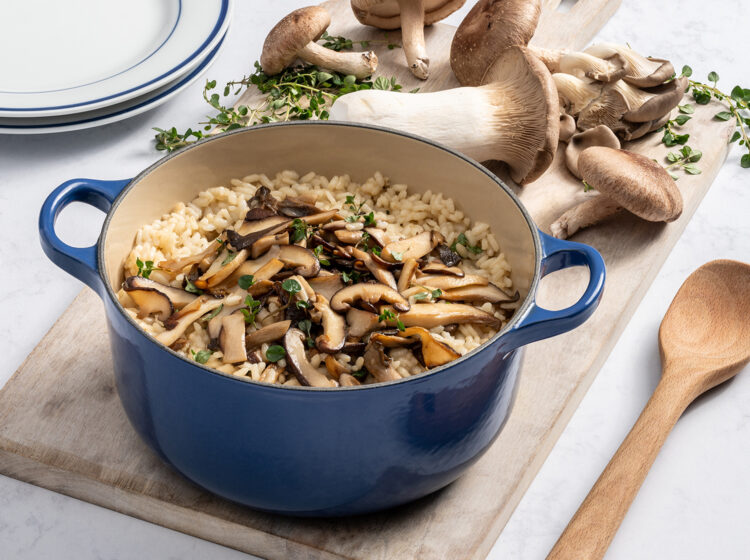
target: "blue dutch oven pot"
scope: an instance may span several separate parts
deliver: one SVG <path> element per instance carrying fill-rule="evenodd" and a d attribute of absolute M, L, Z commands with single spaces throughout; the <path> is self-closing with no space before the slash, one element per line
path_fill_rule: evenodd
<path fill-rule="evenodd" d="M 110 181 L 75 179 L 58 186 L 48 197 L 41 210 L 39 226 L 43 250 L 53 262 L 92 288 L 103 300 L 107 316 L 117 390 L 125 410 L 136 431 L 159 456 L 186 477 L 217 495 L 262 510 L 298 516 L 340 516 L 380 510 L 417 499 L 451 483 L 487 450 L 506 421 L 514 399 L 523 345 L 577 328 L 594 312 L 602 293 L 606 269 L 600 255 L 588 245 L 556 240 L 540 232 L 511 190 L 481 165 L 447 148 L 401 132 L 374 127 L 332 122 L 298 122 L 255 127 L 221 134 L 166 157 L 131 180 Z M 123 310 L 115 295 L 122 282 L 122 263 L 132 247 L 136 229 L 168 212 L 178 201 L 190 201 L 200 191 L 252 173 L 274 174 L 282 169 L 312 170 L 329 177 L 346 173 L 360 182 L 379 170 L 394 183 L 407 183 L 413 192 L 437 191 L 453 198 L 468 217 L 490 224 L 512 268 L 512 279 L 522 296 L 522 304 L 505 328 L 483 346 L 446 365 L 407 379 L 382 384 L 333 389 L 276 386 L 243 380 L 207 368 L 153 341 Z M 60 211 L 73 201 L 87 202 L 108 214 L 96 246 L 75 249 L 58 239 L 54 223 Z M 574 305 L 558 311 L 544 310 L 534 302 L 539 279 L 550 272 L 572 266 L 587 266 L 591 275 L 585 293 Z"/>

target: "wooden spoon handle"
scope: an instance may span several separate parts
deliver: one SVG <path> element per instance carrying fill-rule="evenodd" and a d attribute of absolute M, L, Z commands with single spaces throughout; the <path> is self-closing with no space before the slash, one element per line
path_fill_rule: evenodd
<path fill-rule="evenodd" d="M 633 427 L 548 555 L 546 560 L 593 560 L 602 558 L 643 481 L 671 429 L 690 401 L 680 387 L 663 378 Z"/>

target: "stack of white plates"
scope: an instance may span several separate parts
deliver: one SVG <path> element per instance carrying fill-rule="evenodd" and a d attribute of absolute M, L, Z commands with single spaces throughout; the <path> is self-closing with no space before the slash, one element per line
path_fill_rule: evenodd
<path fill-rule="evenodd" d="M 26 134 L 70 131 L 118 121 L 146 111 L 164 102 L 195 81 L 215 59 L 222 46 L 230 19 L 232 0 L 24 0 L 4 3 L 0 23 L 0 134 Z"/>

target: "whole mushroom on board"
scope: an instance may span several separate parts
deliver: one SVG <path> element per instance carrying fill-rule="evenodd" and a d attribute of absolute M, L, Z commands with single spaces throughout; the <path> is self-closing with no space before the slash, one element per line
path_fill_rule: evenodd
<path fill-rule="evenodd" d="M 551 232 L 555 238 L 566 239 L 581 229 L 595 224 L 625 209 L 646 221 L 669 222 L 676 220 L 682 213 L 682 197 L 670 175 L 657 163 L 648 157 L 625 150 L 619 150 L 606 147 L 591 147 L 581 153 L 578 160 L 578 167 L 584 181 L 600 193 L 567 211 L 551 225 Z"/>
<path fill-rule="evenodd" d="M 338 98 L 331 107 L 330 119 L 376 124 L 417 134 L 447 145 L 479 161 L 499 160 L 509 164 L 512 179 L 520 184 L 530 183 L 542 175 L 551 163 L 557 147 L 559 127 L 559 105 L 556 88 L 547 68 L 523 47 L 509 47 L 491 65 L 485 75 L 486 85 L 475 87 L 465 87 L 421 94 L 411 94 L 378 90 L 357 91 Z"/>
<path fill-rule="evenodd" d="M 377 69 L 377 57 L 373 51 L 342 53 L 320 46 L 316 42 L 330 24 L 330 14 L 323 8 L 316 5 L 295 10 L 286 16 L 275 25 L 265 39 L 260 61 L 264 73 L 268 75 L 278 74 L 297 59 L 313 64 L 319 67 L 354 76 L 359 79 L 369 76 Z"/>
<path fill-rule="evenodd" d="M 409 69 L 417 78 L 427 79 L 429 72 L 429 57 L 426 51 L 424 36 L 424 26 L 438 22 L 457 10 L 464 4 L 465 0 L 351 0 L 351 4 L 354 15 L 361 23 L 382 29 L 391 30 L 402 28 L 402 44 Z"/>
<path fill-rule="evenodd" d="M 618 149 L 621 147 L 620 141 L 610 128 L 601 125 L 576 134 L 571 137 L 565 150 L 565 160 L 568 170 L 576 177 L 580 179 L 581 177 L 578 167 L 578 159 L 580 155 L 585 149 L 596 146 L 603 146 Z"/>

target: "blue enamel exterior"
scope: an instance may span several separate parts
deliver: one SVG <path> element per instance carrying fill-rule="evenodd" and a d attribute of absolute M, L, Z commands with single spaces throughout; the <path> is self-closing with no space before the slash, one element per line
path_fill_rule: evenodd
<path fill-rule="evenodd" d="M 73 201 L 85 201 L 107 212 L 128 181 L 97 181 L 78 178 L 62 185 L 50 194 L 41 211 L 39 226 L 43 249 L 53 262 L 97 291 L 105 302 L 118 393 L 132 425 L 149 446 L 184 476 L 220 496 L 262 510 L 300 516 L 340 516 L 380 510 L 420 498 L 452 482 L 489 447 L 507 419 L 515 394 L 523 345 L 570 330 L 587 319 L 599 303 L 604 283 L 604 264 L 598 252 L 585 245 L 557 240 L 542 234 L 541 275 L 570 266 L 586 265 L 591 270 L 588 290 L 576 304 L 561 311 L 549 311 L 532 304 L 508 331 L 482 349 L 436 372 L 388 384 L 335 389 L 291 388 L 243 381 L 217 373 L 168 351 L 144 334 L 124 314 L 104 285 L 97 260 L 98 246 L 81 249 L 68 247 L 54 233 L 54 221 L 60 210 Z"/>

